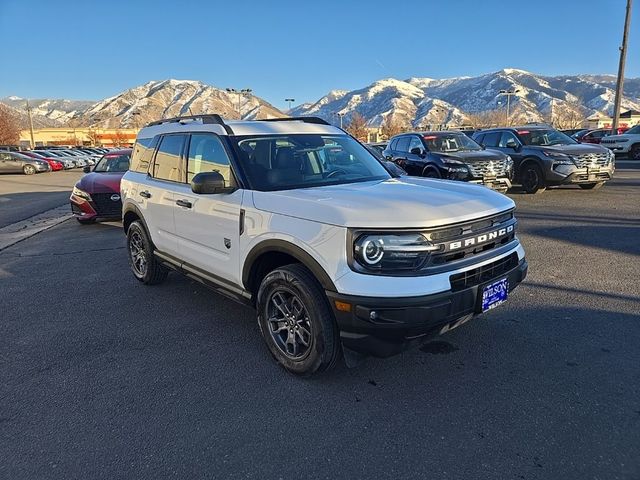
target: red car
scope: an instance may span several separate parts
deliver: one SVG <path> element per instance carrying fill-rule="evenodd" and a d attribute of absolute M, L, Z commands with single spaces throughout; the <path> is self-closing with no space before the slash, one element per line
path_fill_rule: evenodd
<path fill-rule="evenodd" d="M 21 154 L 40 160 L 43 160 L 49 163 L 52 171 L 58 171 L 64 169 L 64 164 L 58 160 L 51 157 L 47 157 L 36 152 L 32 151 L 22 151 Z"/>
<path fill-rule="evenodd" d="M 577 137 L 577 140 L 581 143 L 585 143 L 600 144 L 602 139 L 607 136 L 611 135 L 612 128 L 603 128 L 591 130 Z M 617 130 L 619 135 L 623 133 L 629 128 L 623 127 L 619 127 Z"/>
<path fill-rule="evenodd" d="M 122 149 L 124 150 L 111 151 L 100 158 L 93 169 L 85 167 L 87 174 L 83 176 L 75 186 L 71 195 L 70 200 L 72 211 L 77 220 L 82 224 L 94 223 L 96 220 L 121 219 L 122 204 L 120 196 L 120 180 L 129 167 L 132 149 Z"/>

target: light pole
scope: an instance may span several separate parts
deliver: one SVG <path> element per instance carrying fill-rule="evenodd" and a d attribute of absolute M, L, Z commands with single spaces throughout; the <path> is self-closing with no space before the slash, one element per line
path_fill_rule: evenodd
<path fill-rule="evenodd" d="M 29 102 L 27 99 L 26 104 L 26 110 L 28 114 L 29 125 L 30 129 L 30 135 L 31 143 L 30 147 L 33 149 L 35 145 L 34 138 L 34 134 L 32 116 L 32 110 L 29 104 Z"/>
<path fill-rule="evenodd" d="M 253 89 L 247 88 L 244 89 L 226 88 L 227 93 L 237 94 L 238 96 L 238 109 L 239 119 L 242 120 L 242 112 L 241 99 L 244 95 L 245 98 L 251 94 Z"/>
<path fill-rule="evenodd" d="M 626 58 L 628 35 L 630 24 L 632 4 L 632 0 L 627 0 L 625 21 L 623 33 L 622 45 L 620 48 L 620 54 L 618 74 L 616 85 L 616 91 L 614 103 L 614 108 L 612 126 L 612 135 L 618 134 L 617 130 L 619 121 L 620 109 L 623 92 L 624 75 Z"/>
<path fill-rule="evenodd" d="M 510 97 L 520 92 L 520 90 L 518 89 L 512 89 L 510 90 L 500 90 L 498 95 L 506 95 L 507 97 L 506 108 L 506 126 L 509 126 L 510 108 Z"/>
<path fill-rule="evenodd" d="M 340 127 L 342 130 L 343 126 L 343 118 L 345 115 L 345 113 L 338 112 L 337 114 L 340 120 Z"/>
<path fill-rule="evenodd" d="M 292 103 L 296 101 L 295 100 L 294 98 L 285 98 L 285 102 L 288 102 L 288 111 L 290 111 L 292 106 Z"/>

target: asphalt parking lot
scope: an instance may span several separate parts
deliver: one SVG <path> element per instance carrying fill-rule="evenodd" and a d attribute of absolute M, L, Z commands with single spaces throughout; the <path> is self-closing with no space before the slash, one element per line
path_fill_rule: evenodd
<path fill-rule="evenodd" d="M 298 478 L 561 479 L 639 479 L 640 469 L 640 169 L 618 169 L 615 180 L 596 192 L 570 188 L 551 189 L 540 195 L 511 194 L 518 206 L 519 232 L 530 262 L 529 277 L 504 306 L 415 350 L 384 360 L 370 359 L 355 369 L 341 368 L 313 379 L 294 378 L 276 366 L 262 343 L 252 311 L 216 295 L 194 282 L 173 273 L 163 285 L 145 288 L 129 274 L 121 225 L 112 223 L 82 226 L 70 220 L 0 252 L 0 478 L 211 478 L 294 479 Z"/>

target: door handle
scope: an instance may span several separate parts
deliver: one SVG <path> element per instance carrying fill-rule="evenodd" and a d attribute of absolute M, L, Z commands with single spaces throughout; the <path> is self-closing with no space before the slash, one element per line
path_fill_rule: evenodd
<path fill-rule="evenodd" d="M 188 201 L 184 200 L 177 200 L 176 203 L 179 206 L 187 208 L 191 208 L 192 207 L 192 203 Z"/>
<path fill-rule="evenodd" d="M 139 192 L 139 195 L 143 197 L 144 198 L 151 198 L 151 194 L 147 191 L 143 191 Z"/>

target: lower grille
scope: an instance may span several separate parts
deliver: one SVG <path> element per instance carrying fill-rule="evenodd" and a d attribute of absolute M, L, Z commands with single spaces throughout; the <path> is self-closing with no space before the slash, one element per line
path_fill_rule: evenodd
<path fill-rule="evenodd" d="M 110 193 L 102 193 L 98 194 L 91 194 L 94 208 L 99 216 L 112 217 L 120 217 L 122 212 L 122 203 L 119 197 L 115 201 L 111 199 L 112 196 L 118 194 Z"/>
<path fill-rule="evenodd" d="M 482 284 L 508 272 L 518 265 L 518 256 L 516 252 L 499 260 L 480 267 L 456 274 L 450 276 L 450 282 L 452 291 L 456 291 Z"/>
<path fill-rule="evenodd" d="M 493 176 L 504 176 L 507 172 L 507 163 L 506 159 L 504 160 L 484 161 L 474 161 L 467 164 L 469 168 L 471 173 L 474 177 Z"/>
<path fill-rule="evenodd" d="M 600 166 L 606 166 L 609 160 L 607 151 L 602 153 L 593 153 L 574 156 L 573 159 L 576 165 L 580 168 Z"/>

